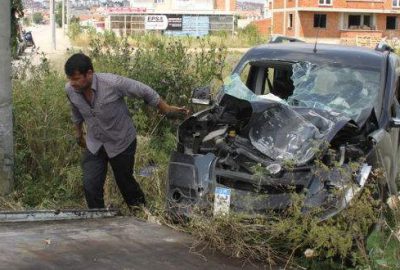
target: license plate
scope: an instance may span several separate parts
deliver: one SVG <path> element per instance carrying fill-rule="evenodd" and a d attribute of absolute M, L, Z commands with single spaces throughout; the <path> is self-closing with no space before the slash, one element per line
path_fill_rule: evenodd
<path fill-rule="evenodd" d="M 225 215 L 229 214 L 230 206 L 231 189 L 222 187 L 216 187 L 215 193 L 214 204 L 214 216 L 217 215 Z"/>

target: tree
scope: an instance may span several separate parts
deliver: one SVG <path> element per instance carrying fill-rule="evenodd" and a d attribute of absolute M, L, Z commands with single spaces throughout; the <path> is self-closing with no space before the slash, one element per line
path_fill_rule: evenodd
<path fill-rule="evenodd" d="M 43 21 L 43 14 L 41 12 L 37 12 L 33 14 L 33 22 L 36 24 L 41 24 Z"/>
<path fill-rule="evenodd" d="M 7 1 L 0 1 L 0 196 L 10 192 L 13 185 L 13 135 L 12 112 L 11 77 L 10 70 L 11 72 L 11 52 L 10 48 L 11 40 L 11 30 L 12 10 L 10 6 L 10 1 L 6 0 Z"/>
<path fill-rule="evenodd" d="M 61 3 L 57 3 L 55 14 L 55 16 L 56 24 L 59 26 L 57 27 L 62 27 L 62 3 L 60 2 Z"/>
<path fill-rule="evenodd" d="M 11 6 L 7 3 L 8 5 L 8 10 L 10 10 L 11 22 L 11 44 L 12 56 L 15 57 L 17 56 L 18 46 L 19 41 L 18 40 L 20 34 L 19 19 L 23 17 L 24 16 L 23 9 L 22 0 L 11 0 Z M 10 0 L 1 0 L 0 2 L 5 2 L 10 2 Z"/>

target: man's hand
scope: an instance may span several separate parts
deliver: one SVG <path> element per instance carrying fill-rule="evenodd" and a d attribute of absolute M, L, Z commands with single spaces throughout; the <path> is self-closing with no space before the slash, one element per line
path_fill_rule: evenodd
<path fill-rule="evenodd" d="M 161 113 L 166 115 L 169 118 L 173 118 L 186 117 L 190 114 L 190 110 L 184 107 L 180 107 L 168 105 L 165 101 L 161 100 L 160 101 L 158 105 L 158 108 Z"/>
<path fill-rule="evenodd" d="M 83 127 L 83 123 L 78 123 L 74 125 L 75 131 L 75 136 L 76 142 L 80 147 L 85 148 L 86 148 L 85 132 L 84 133 Z"/>
<path fill-rule="evenodd" d="M 85 148 L 86 148 L 86 141 L 84 136 L 83 134 L 80 136 L 76 137 L 76 142 L 80 147 Z"/>

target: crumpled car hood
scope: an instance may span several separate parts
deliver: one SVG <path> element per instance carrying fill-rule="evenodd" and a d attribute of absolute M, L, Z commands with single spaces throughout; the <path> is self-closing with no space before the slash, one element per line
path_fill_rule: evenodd
<path fill-rule="evenodd" d="M 302 165 L 312 160 L 317 152 L 333 139 L 337 132 L 343 128 L 351 119 L 339 113 L 315 108 L 297 107 L 290 106 L 283 100 L 278 97 L 271 94 L 264 96 L 256 95 L 247 88 L 241 81 L 239 76 L 232 76 L 225 84 L 222 90 L 220 98 L 220 103 L 224 99 L 231 97 L 247 101 L 251 104 L 252 110 L 252 115 L 246 129 L 252 145 L 263 154 L 274 160 L 282 162 L 287 161 L 291 162 L 295 165 Z"/>
<path fill-rule="evenodd" d="M 335 115 L 331 112 L 306 108 L 292 108 L 287 105 L 273 101 L 266 100 L 262 101 L 252 102 L 253 114 L 249 124 L 249 138 L 253 146 L 260 152 L 274 160 L 279 161 L 290 161 L 297 165 L 302 165 L 313 159 L 316 153 L 326 146 L 338 131 L 345 126 L 350 119 Z"/>

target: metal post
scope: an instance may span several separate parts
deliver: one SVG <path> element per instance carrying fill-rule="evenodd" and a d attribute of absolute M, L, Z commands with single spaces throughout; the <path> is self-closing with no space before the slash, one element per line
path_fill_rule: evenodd
<path fill-rule="evenodd" d="M 69 30 L 70 20 L 71 15 L 70 14 L 70 0 L 66 0 L 66 10 L 67 16 L 66 14 L 67 26 L 67 31 Z"/>
<path fill-rule="evenodd" d="M 62 0 L 62 25 L 63 33 L 65 36 L 65 0 Z"/>
<path fill-rule="evenodd" d="M 10 193 L 13 186 L 13 133 L 12 110 L 11 69 L 11 62 L 10 39 L 11 35 L 10 30 L 11 29 L 10 25 L 11 21 L 10 16 L 10 1 L 0 1 L 0 194 L 3 195 Z"/>
<path fill-rule="evenodd" d="M 53 50 L 56 50 L 56 40 L 55 17 L 55 0 L 50 0 L 50 22 L 51 28 L 52 46 Z"/>

